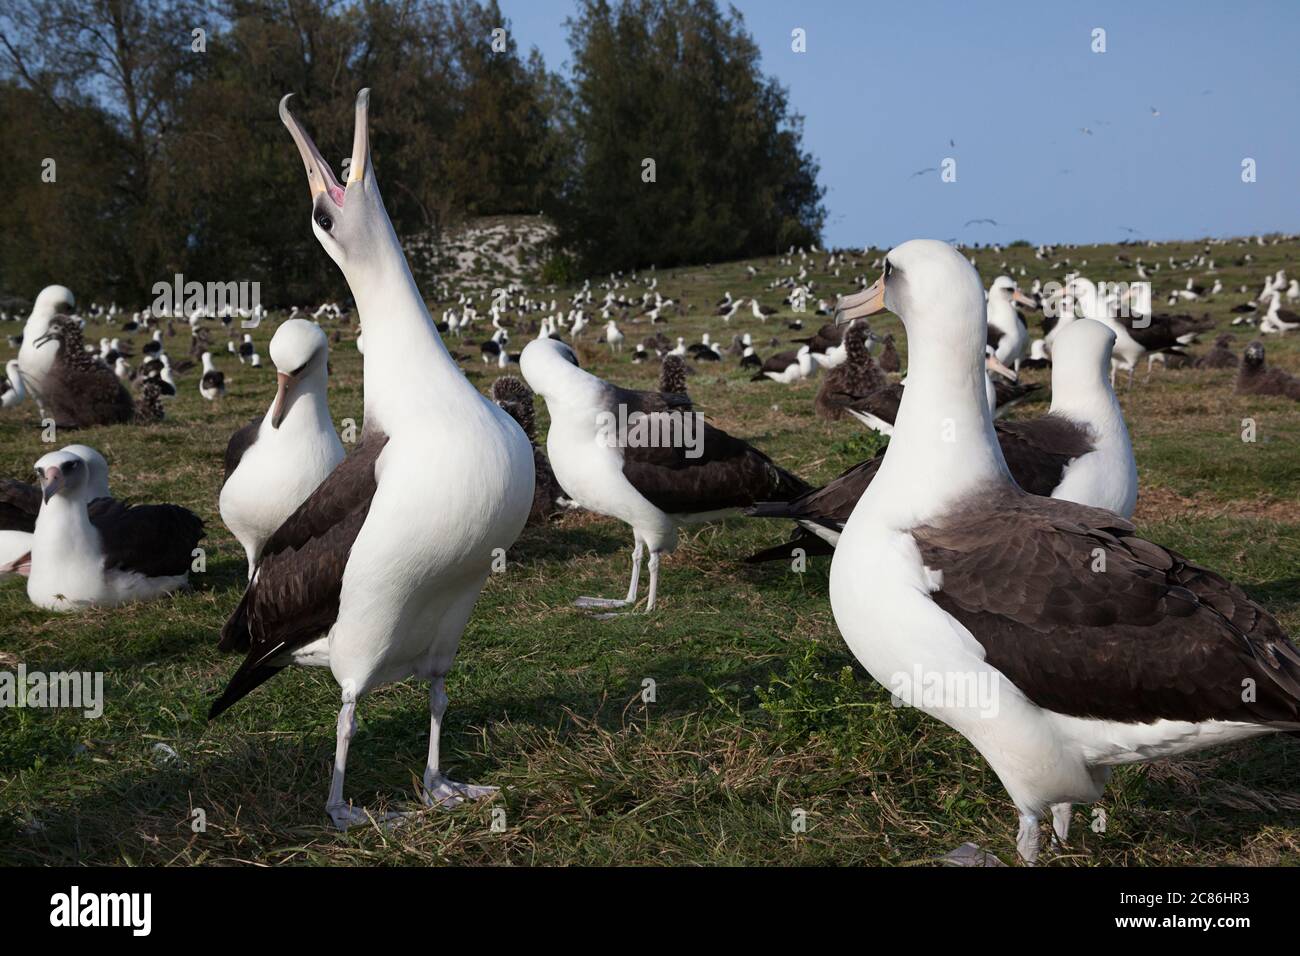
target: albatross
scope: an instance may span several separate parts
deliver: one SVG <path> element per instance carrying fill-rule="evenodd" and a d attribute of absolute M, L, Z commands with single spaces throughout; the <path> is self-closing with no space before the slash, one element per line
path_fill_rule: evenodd
<path fill-rule="evenodd" d="M 1037 305 L 1019 290 L 1015 281 L 1009 276 L 1003 275 L 995 279 L 989 290 L 987 302 L 988 344 L 993 347 L 998 360 L 1005 365 L 1009 364 L 1017 371 L 1028 347 L 1029 338 L 1027 328 L 1016 307 L 1017 303 L 1032 309 Z"/>
<path fill-rule="evenodd" d="M 60 427 L 83 427 L 130 422 L 134 416 L 134 403 L 130 394 L 114 372 L 93 355 L 85 351 L 81 325 L 71 317 L 58 315 L 49 322 L 46 332 L 33 343 L 38 350 L 52 349 L 53 360 L 44 372 L 40 388 L 42 413 L 50 415 Z"/>
<path fill-rule="evenodd" d="M 53 285 L 45 288 L 38 294 L 24 328 L 17 361 L 26 386 L 35 396 L 39 404 L 43 407 L 43 393 L 46 379 L 55 361 L 57 346 L 44 338 L 54 317 L 69 311 L 75 306 L 75 296 L 66 286 Z"/>
<path fill-rule="evenodd" d="M 106 497 L 106 466 L 96 452 L 90 461 L 73 446 L 43 455 L 35 464 L 42 502 L 32 535 L 27 592 L 32 603 L 54 611 L 69 611 L 93 606 L 110 607 L 137 600 L 149 600 L 187 587 L 193 551 L 203 534 L 203 522 L 189 510 L 176 505 L 129 505 Z"/>
<path fill-rule="evenodd" d="M 12 479 L 2 479 L 0 485 L 0 577 L 16 573 L 26 576 L 30 571 L 30 555 L 32 538 L 43 501 L 39 482 L 34 484 Z M 97 513 L 111 504 L 107 462 L 97 450 L 83 444 L 73 444 L 59 450 L 77 455 L 86 463 L 90 519 L 94 521 Z"/>
<path fill-rule="evenodd" d="M 759 500 L 787 499 L 807 491 L 809 487 L 754 447 L 704 422 L 685 395 L 627 390 L 605 382 L 578 367 L 572 351 L 554 339 L 533 340 L 521 353 L 520 368 L 528 384 L 545 399 L 551 420 L 546 447 L 556 477 L 573 502 L 592 511 L 622 520 L 633 529 L 632 575 L 625 600 L 583 597 L 574 602 L 581 607 L 614 607 L 636 604 L 643 551 L 649 550 L 649 584 L 645 612 L 653 611 L 657 597 L 660 557 L 675 550 L 679 527 L 724 516 Z"/>
<path fill-rule="evenodd" d="M 1300 727 L 1300 654 L 1271 615 L 1223 577 L 1136 535 L 1132 523 L 1107 510 L 1025 494 L 1010 478 L 982 392 L 981 355 L 986 339 L 982 288 L 974 268 L 945 242 L 915 239 L 889 252 L 881 279 L 862 296 L 857 315 L 888 308 L 902 319 L 909 341 L 909 377 L 888 455 L 845 526 L 830 571 L 830 597 L 835 620 L 853 653 L 878 682 L 966 736 L 995 770 L 1019 813 L 1018 852 L 1027 863 L 1037 859 L 1041 820 L 1050 811 L 1058 838 L 1068 835 L 1071 804 L 1100 799 L 1113 767 Z"/>
<path fill-rule="evenodd" d="M 236 431 L 229 441 L 225 456 L 225 479 L 218 499 L 221 518 L 245 549 L 250 580 L 265 542 L 344 458 L 344 450 L 333 424 L 327 399 L 329 351 L 327 337 L 316 323 L 303 319 L 290 319 L 281 324 L 270 341 L 269 351 L 277 372 L 277 391 L 265 414 Z"/>
<path fill-rule="evenodd" d="M 1016 421 L 994 421 L 994 431 L 1015 484 L 1032 494 L 1057 498 L 1114 511 L 1127 519 L 1133 515 L 1138 493 L 1138 474 L 1127 427 L 1108 377 L 1114 334 L 1109 328 L 1093 320 L 1079 319 L 1064 330 L 1058 344 L 1059 363 L 1052 368 L 1052 401 L 1048 415 Z M 788 502 L 761 502 L 746 511 L 747 516 L 792 519 L 799 526 L 793 540 L 757 553 L 747 559 L 748 563 L 789 559 L 797 546 L 807 555 L 832 553 L 842 530 L 857 503 L 880 469 L 887 449 L 849 469 L 824 486 Z"/>
<path fill-rule="evenodd" d="M 283 98 L 278 110 L 304 161 L 310 190 L 312 232 L 342 272 L 355 300 L 364 337 L 364 431 L 357 447 L 275 532 L 264 547 L 243 597 L 222 630 L 220 647 L 246 657 L 208 713 L 214 719 L 289 664 L 329 667 L 341 690 L 335 757 L 325 810 L 340 830 L 370 818 L 343 797 L 346 763 L 359 699 L 378 686 L 416 676 L 429 680 L 430 740 L 420 799 L 425 806 L 448 806 L 494 793 L 494 788 L 456 784 L 442 771 L 440 736 L 448 700 L 444 684 L 469 618 L 493 564 L 515 541 L 529 515 L 535 486 L 532 448 L 519 424 L 472 386 L 447 350 L 423 301 L 380 195 L 369 149 L 367 88 L 356 99 L 353 145 L 347 184 L 342 186 Z"/>

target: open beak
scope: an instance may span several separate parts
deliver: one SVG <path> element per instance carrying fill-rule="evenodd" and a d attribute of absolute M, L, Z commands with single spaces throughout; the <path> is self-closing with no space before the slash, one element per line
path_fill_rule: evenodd
<path fill-rule="evenodd" d="M 339 184 L 331 169 L 320 153 L 313 141 L 287 107 L 293 93 L 288 93 L 279 102 L 279 115 L 297 145 L 307 172 L 312 199 L 322 193 L 327 193 L 340 208 L 344 205 L 345 190 Z"/>
<path fill-rule="evenodd" d="M 41 481 L 43 501 L 47 503 L 64 485 L 64 477 L 60 469 L 55 466 L 51 466 L 46 469 Z"/>
<path fill-rule="evenodd" d="M 348 184 L 357 183 L 364 183 L 366 169 L 369 159 L 368 108 L 370 89 L 364 88 L 358 92 L 355 109 L 354 140 L 348 174 Z"/>
<path fill-rule="evenodd" d="M 295 380 L 294 376 L 283 372 L 277 372 L 277 390 L 273 404 L 271 422 L 273 428 L 278 429 L 283 419 L 286 409 L 288 392 Z"/>
<path fill-rule="evenodd" d="M 50 333 L 46 333 L 33 341 L 33 347 L 38 348 L 50 341 L 55 337 Z"/>
<path fill-rule="evenodd" d="M 884 310 L 885 285 L 883 276 L 865 291 L 845 296 L 840 296 L 837 301 L 835 320 L 835 325 L 843 325 L 857 318 L 877 313 Z"/>
<path fill-rule="evenodd" d="M 1027 296 L 1018 289 L 1014 289 L 1012 297 L 1013 301 L 1021 304 L 1031 309 L 1036 309 L 1039 307 L 1037 302 Z"/>
<path fill-rule="evenodd" d="M 1018 381 L 1018 374 L 1006 366 L 994 355 L 986 355 L 986 367 L 990 370 L 998 373 L 1013 382 Z"/>

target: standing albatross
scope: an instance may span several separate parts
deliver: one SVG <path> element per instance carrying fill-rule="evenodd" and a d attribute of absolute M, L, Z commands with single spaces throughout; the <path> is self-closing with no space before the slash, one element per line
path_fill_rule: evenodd
<path fill-rule="evenodd" d="M 269 352 L 277 371 L 277 390 L 266 414 L 237 430 L 228 443 L 225 458 L 226 476 L 218 499 L 222 520 L 245 548 L 250 581 L 265 542 L 344 458 L 344 451 L 333 424 L 328 405 L 328 340 L 318 325 L 305 319 L 290 319 L 281 324 L 270 341 Z"/>
<path fill-rule="evenodd" d="M 367 120 L 369 90 L 357 96 L 353 145 L 347 185 L 343 187 L 282 98 L 279 111 L 304 160 L 311 193 L 313 233 L 342 271 L 354 297 L 364 336 L 364 432 L 357 448 L 309 496 L 267 542 L 243 598 L 222 630 L 221 649 L 246 653 L 245 660 L 209 711 L 212 719 L 289 664 L 328 666 L 341 689 L 335 761 L 325 810 L 340 829 L 369 818 L 343 798 L 345 767 L 359 698 L 380 685 L 416 676 L 430 680 L 431 734 L 421 796 L 423 804 L 448 806 L 493 792 L 493 788 L 462 786 L 445 777 L 440 763 L 440 733 L 447 703 L 445 681 L 472 610 L 495 558 L 511 546 L 526 523 L 533 497 L 533 455 L 520 425 L 471 386 L 444 345 L 420 295 L 380 195 L 370 155 Z"/>
<path fill-rule="evenodd" d="M 909 377 L 888 454 L 842 533 L 830 571 L 830 597 L 837 624 L 856 657 L 880 683 L 966 736 L 992 766 L 1020 813 L 1017 851 L 1031 863 L 1039 853 L 1039 819 L 1050 809 L 1058 837 L 1067 836 L 1071 803 L 1098 800 L 1113 767 L 1273 732 L 1300 730 L 1300 654 L 1273 617 L 1222 577 L 1135 535 L 1133 525 L 1109 511 L 1026 494 L 1011 481 L 984 397 L 981 356 L 986 340 L 983 295 L 978 275 L 962 255 L 941 241 L 914 240 L 889 252 L 880 281 L 848 303 L 847 318 L 888 308 L 903 320 L 909 344 Z"/>
<path fill-rule="evenodd" d="M 625 600 L 583 597 L 574 602 L 583 607 L 612 607 L 636 604 L 643 549 L 650 551 L 646 613 L 653 610 L 657 597 L 660 556 L 675 550 L 679 526 L 721 517 L 760 500 L 783 500 L 803 493 L 810 487 L 749 444 L 705 423 L 701 414 L 692 411 L 689 398 L 680 394 L 632 391 L 609 384 L 579 368 L 570 349 L 555 339 L 531 341 L 520 356 L 521 371 L 531 387 L 545 399 L 551 420 L 546 448 L 557 479 L 573 501 L 581 507 L 622 520 L 634 529 L 631 583 Z"/>

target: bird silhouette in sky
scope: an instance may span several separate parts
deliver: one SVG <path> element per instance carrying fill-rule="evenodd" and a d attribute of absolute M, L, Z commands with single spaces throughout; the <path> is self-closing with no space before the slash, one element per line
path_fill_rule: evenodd
<path fill-rule="evenodd" d="M 1160 111 L 1155 107 L 1153 106 L 1149 108 L 1153 118 L 1159 117 L 1161 115 Z"/>
<path fill-rule="evenodd" d="M 1140 231 L 1128 226 L 1120 226 L 1121 230 L 1127 233 L 1137 235 L 1141 234 Z"/>
<path fill-rule="evenodd" d="M 937 171 L 937 167 L 929 167 L 917 171 L 911 174 L 911 179 L 931 172 Z"/>
<path fill-rule="evenodd" d="M 981 218 L 979 219 L 973 219 L 969 220 L 965 223 L 963 228 L 965 228 L 975 224 L 988 224 L 993 226 L 997 226 L 999 225 L 996 220 L 989 218 Z"/>
<path fill-rule="evenodd" d="M 1080 130 L 1083 133 L 1090 136 L 1093 135 L 1093 131 L 1087 127 L 1081 127 Z"/>

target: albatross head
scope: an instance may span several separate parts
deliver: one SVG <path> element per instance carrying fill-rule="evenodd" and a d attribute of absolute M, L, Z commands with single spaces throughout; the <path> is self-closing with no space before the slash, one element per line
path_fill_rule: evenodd
<path fill-rule="evenodd" d="M 836 325 L 888 309 L 900 317 L 908 331 L 909 343 L 913 339 L 953 343 L 978 335 L 981 349 L 986 338 L 984 326 L 985 302 L 984 291 L 977 272 L 957 249 L 942 241 L 918 239 L 896 246 L 885 258 L 883 274 L 871 287 L 858 293 L 840 297 L 837 304 Z M 967 321 L 973 314 L 979 317 L 971 323 Z"/>
<path fill-rule="evenodd" d="M 57 494 L 62 493 L 66 496 L 75 499 L 81 498 L 79 493 L 86 487 L 89 469 L 85 461 L 77 455 L 65 449 L 48 453 L 36 461 L 35 468 L 42 491 L 43 502 L 47 503 Z"/>
<path fill-rule="evenodd" d="M 28 334 L 40 335 L 44 333 L 50 321 L 57 314 L 70 312 L 75 306 L 75 297 L 68 288 L 60 285 L 52 285 L 44 288 L 38 295 L 34 303 L 27 327 Z"/>
<path fill-rule="evenodd" d="M 293 399 L 296 387 L 305 378 L 327 375 L 328 343 L 326 335 L 316 323 L 301 319 L 290 319 L 281 324 L 272 338 L 269 347 L 270 356 L 277 369 L 277 390 L 272 410 L 271 424 L 274 429 L 279 427 Z"/>
<path fill-rule="evenodd" d="M 1019 304 L 1032 309 L 1037 307 L 1035 302 L 1020 291 L 1015 281 L 1012 277 L 1004 275 L 995 279 L 989 291 L 990 302 L 996 296 L 1000 301 L 1010 304 Z"/>
<path fill-rule="evenodd" d="M 575 353 L 570 347 L 558 339 L 545 338 L 532 340 L 519 355 L 520 370 L 529 387 L 549 401 L 567 392 L 566 386 L 576 381 L 586 381 L 593 378 L 579 369 Z"/>
<path fill-rule="evenodd" d="M 75 455 L 85 462 L 87 470 L 87 481 L 89 489 L 88 500 L 110 496 L 108 484 L 108 465 L 102 454 L 92 447 L 82 444 L 71 444 L 60 450 Z"/>
<path fill-rule="evenodd" d="M 1115 332 L 1103 323 L 1089 319 L 1077 319 L 1061 331 L 1053 346 L 1052 388 L 1054 407 L 1058 399 L 1100 385 L 1108 389 L 1111 353 L 1116 337 Z"/>
<path fill-rule="evenodd" d="M 352 267 L 365 263 L 375 248 L 387 245 L 392 229 L 375 178 L 370 155 L 368 124 L 369 89 L 362 89 L 357 96 L 352 153 L 349 161 L 346 185 L 341 185 L 309 135 L 289 109 L 289 101 L 293 94 L 286 94 L 279 103 L 279 115 L 297 145 L 306 169 L 312 201 L 312 229 L 324 248 L 347 275 Z"/>

